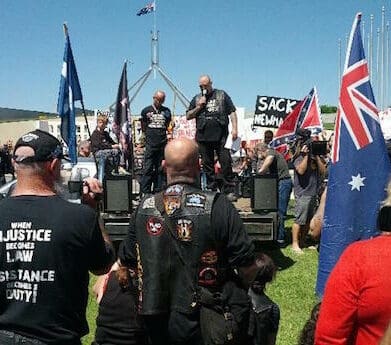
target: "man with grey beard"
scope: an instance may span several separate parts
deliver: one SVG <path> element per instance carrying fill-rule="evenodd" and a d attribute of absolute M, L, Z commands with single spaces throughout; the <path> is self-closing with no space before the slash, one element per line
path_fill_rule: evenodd
<path fill-rule="evenodd" d="M 85 316 L 88 293 L 89 271 L 95 274 L 102 274 L 108 271 L 113 261 L 113 249 L 106 235 L 101 232 L 98 221 L 98 216 L 92 207 L 67 202 L 56 194 L 55 184 L 60 178 L 62 151 L 61 143 L 50 134 L 40 130 L 36 130 L 23 135 L 16 143 L 13 156 L 14 169 L 17 174 L 17 182 L 11 196 L 0 201 L 0 344 L 57 344 L 70 345 L 81 344 L 79 339 L 89 331 Z M 82 199 L 93 207 L 95 194 L 102 191 L 99 182 L 93 178 L 85 182 Z"/>

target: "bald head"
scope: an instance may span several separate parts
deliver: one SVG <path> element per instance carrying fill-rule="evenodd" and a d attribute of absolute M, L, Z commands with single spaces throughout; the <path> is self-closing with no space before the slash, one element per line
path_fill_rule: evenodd
<path fill-rule="evenodd" d="M 209 94 L 212 90 L 212 80 L 210 76 L 208 75 L 201 75 L 199 79 L 199 85 L 201 89 L 201 90 L 206 89 L 208 93 Z"/>
<path fill-rule="evenodd" d="M 179 182 L 183 182 L 194 183 L 198 177 L 199 171 L 199 155 L 197 143 L 193 140 L 186 138 L 179 138 L 171 141 L 166 145 L 165 152 L 165 161 L 164 165 L 166 169 L 168 183 Z"/>
<path fill-rule="evenodd" d="M 164 91 L 158 90 L 154 93 L 153 100 L 153 102 L 156 107 L 157 107 L 161 106 L 164 102 L 165 100 L 165 96 L 166 96 Z"/>

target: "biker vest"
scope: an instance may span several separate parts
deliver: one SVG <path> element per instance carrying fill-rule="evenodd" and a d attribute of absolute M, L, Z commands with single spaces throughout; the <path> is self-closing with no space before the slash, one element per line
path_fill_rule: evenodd
<path fill-rule="evenodd" d="M 211 212 L 213 203 L 217 193 L 203 191 L 188 185 L 176 184 L 168 187 L 162 192 L 153 196 L 146 196 L 140 203 L 136 216 L 136 247 L 138 266 L 139 292 L 139 313 L 145 315 L 159 314 L 174 310 L 186 313 L 191 313 L 195 311 L 198 285 L 213 287 L 219 284 L 220 261 L 218 255 L 218 245 L 215 238 L 214 229 L 211 229 Z"/>
<path fill-rule="evenodd" d="M 213 92 L 209 98 L 207 98 L 207 102 L 205 108 L 200 112 L 196 118 L 196 126 L 197 130 L 202 130 L 208 120 L 215 119 L 223 127 L 228 126 L 228 114 L 226 114 L 225 97 L 225 92 L 222 90 L 214 89 Z M 196 97 L 196 104 L 202 95 L 198 94 Z"/>

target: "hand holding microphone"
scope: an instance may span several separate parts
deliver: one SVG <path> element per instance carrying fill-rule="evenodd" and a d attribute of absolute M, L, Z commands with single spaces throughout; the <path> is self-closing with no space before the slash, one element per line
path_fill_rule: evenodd
<path fill-rule="evenodd" d="M 198 99 L 197 105 L 202 108 L 205 107 L 206 103 L 207 99 L 206 101 L 207 92 L 208 92 L 206 88 L 201 88 L 201 95 L 202 95 L 199 100 Z"/>

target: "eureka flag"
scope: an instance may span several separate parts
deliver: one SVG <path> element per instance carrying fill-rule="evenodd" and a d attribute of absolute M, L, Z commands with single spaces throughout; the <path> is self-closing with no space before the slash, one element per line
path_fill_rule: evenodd
<path fill-rule="evenodd" d="M 60 85 L 57 108 L 57 111 L 61 119 L 61 135 L 68 147 L 69 155 L 72 163 L 77 163 L 76 125 L 75 122 L 75 111 L 74 102 L 78 100 L 82 102 L 82 95 L 74 60 L 69 37 L 67 30 L 66 31 L 66 37 L 65 48 L 62 67 Z"/>
<path fill-rule="evenodd" d="M 350 36 L 341 86 L 339 103 L 335 125 L 332 158 L 329 173 L 324 220 L 322 231 L 316 291 L 318 295 L 322 295 L 329 275 L 345 248 L 352 242 L 363 239 L 367 239 L 377 234 L 376 225 L 376 219 L 380 204 L 385 196 L 385 190 L 391 167 L 379 121 L 378 112 L 375 102 L 369 77 L 360 30 L 361 13 L 355 17 Z"/>
<path fill-rule="evenodd" d="M 153 2 L 151 3 L 146 5 L 146 6 L 139 10 L 139 13 L 138 11 L 137 16 L 139 16 L 147 14 L 152 12 L 155 11 L 155 2 Z"/>

